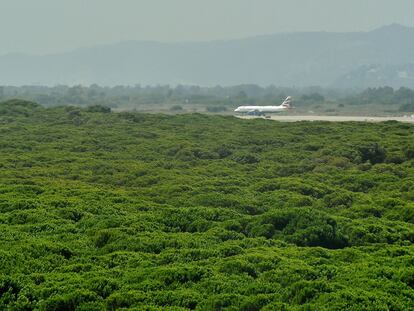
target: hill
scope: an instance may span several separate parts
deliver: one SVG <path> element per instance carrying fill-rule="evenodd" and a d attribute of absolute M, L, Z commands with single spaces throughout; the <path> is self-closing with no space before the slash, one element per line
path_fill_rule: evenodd
<path fill-rule="evenodd" d="M 72 107 L 44 108 L 34 103 L 14 100 L 0 103 L 0 169 L 0 309 L 5 310 L 227 310 L 409 310 L 414 308 L 414 271 L 413 267 L 414 243 L 414 133 L 412 125 L 389 122 L 379 124 L 306 122 L 288 123 L 196 114 L 170 116 L 133 113 L 111 113 L 105 108 L 97 106 L 84 109 Z"/>
<path fill-rule="evenodd" d="M 31 84 L 42 85 L 75 84 L 125 85 L 190 84 L 211 86 L 218 85 L 233 85 L 251 83 L 263 85 L 294 86 L 313 86 L 363 87 L 388 85 L 396 88 L 402 86 L 413 87 L 414 41 L 414 29 L 394 24 L 370 32 L 352 33 L 328 33 L 324 32 L 306 33 L 284 33 L 237 40 L 204 42 L 170 43 L 146 42 L 134 41 L 84 48 L 68 53 L 41 56 L 16 54 L 4 55 L 0 57 L 0 85 L 24 85 Z M 388 74 L 384 75 L 383 70 L 371 71 L 369 75 L 360 74 L 368 67 L 387 68 Z"/>

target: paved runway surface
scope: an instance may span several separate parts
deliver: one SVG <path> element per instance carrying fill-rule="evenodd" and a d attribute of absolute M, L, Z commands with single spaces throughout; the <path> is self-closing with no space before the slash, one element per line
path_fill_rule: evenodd
<path fill-rule="evenodd" d="M 346 122 L 350 121 L 359 122 L 375 122 L 394 121 L 414 123 L 414 116 L 396 117 L 375 117 L 353 116 L 316 116 L 310 115 L 306 116 L 286 115 L 273 115 L 269 118 L 268 116 L 266 119 L 272 120 L 289 122 L 306 121 L 319 121 L 342 122 Z M 259 118 L 253 116 L 245 116 L 241 118 L 251 119 L 254 118 Z M 265 117 L 260 117 L 261 118 Z"/>

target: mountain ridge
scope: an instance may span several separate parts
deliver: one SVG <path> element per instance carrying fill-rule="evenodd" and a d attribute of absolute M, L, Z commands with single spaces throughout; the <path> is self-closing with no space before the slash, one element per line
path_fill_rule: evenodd
<path fill-rule="evenodd" d="M 41 84 L 45 85 L 68 84 L 134 85 L 139 84 L 147 85 L 166 84 L 231 85 L 249 83 L 264 85 L 295 86 L 306 86 L 313 85 L 342 87 L 335 82 L 365 66 L 411 66 L 414 62 L 414 56 L 411 52 L 414 48 L 414 28 L 396 24 L 392 24 L 367 32 L 351 32 L 347 33 L 327 32 L 311 32 L 281 33 L 229 40 L 189 42 L 125 41 L 113 44 L 106 44 L 80 48 L 70 52 L 44 55 L 35 55 L 16 53 L 0 56 L 0 84 L 9 85 Z M 411 86 L 412 79 L 393 79 L 389 81 L 394 86 Z M 375 86 L 376 78 L 368 75 L 363 84 Z M 387 83 L 387 79 L 380 82 Z M 405 85 L 408 80 L 410 85 Z"/>

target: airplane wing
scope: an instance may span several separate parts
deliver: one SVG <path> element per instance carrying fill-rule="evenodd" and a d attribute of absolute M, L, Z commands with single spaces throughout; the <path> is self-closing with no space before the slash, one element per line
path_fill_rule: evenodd
<path fill-rule="evenodd" d="M 263 115 L 263 112 L 259 110 L 255 109 L 257 110 L 250 110 L 246 113 L 249 115 L 251 115 L 258 116 Z"/>

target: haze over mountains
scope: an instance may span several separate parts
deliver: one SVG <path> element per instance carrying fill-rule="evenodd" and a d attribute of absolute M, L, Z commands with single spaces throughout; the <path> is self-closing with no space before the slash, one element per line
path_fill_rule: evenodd
<path fill-rule="evenodd" d="M 209 86 L 218 85 L 233 85 L 251 83 L 262 85 L 293 86 L 325 86 L 347 88 L 362 88 L 387 85 L 395 87 L 414 87 L 414 29 L 394 24 L 368 32 L 346 33 L 313 32 L 303 33 L 286 33 L 226 41 L 171 43 L 163 43 L 143 41 L 131 41 L 85 48 L 66 53 L 50 55 L 41 55 L 9 54 L 0 56 L 0 85 L 37 85 L 78 84 L 123 85 L 192 84 Z"/>

